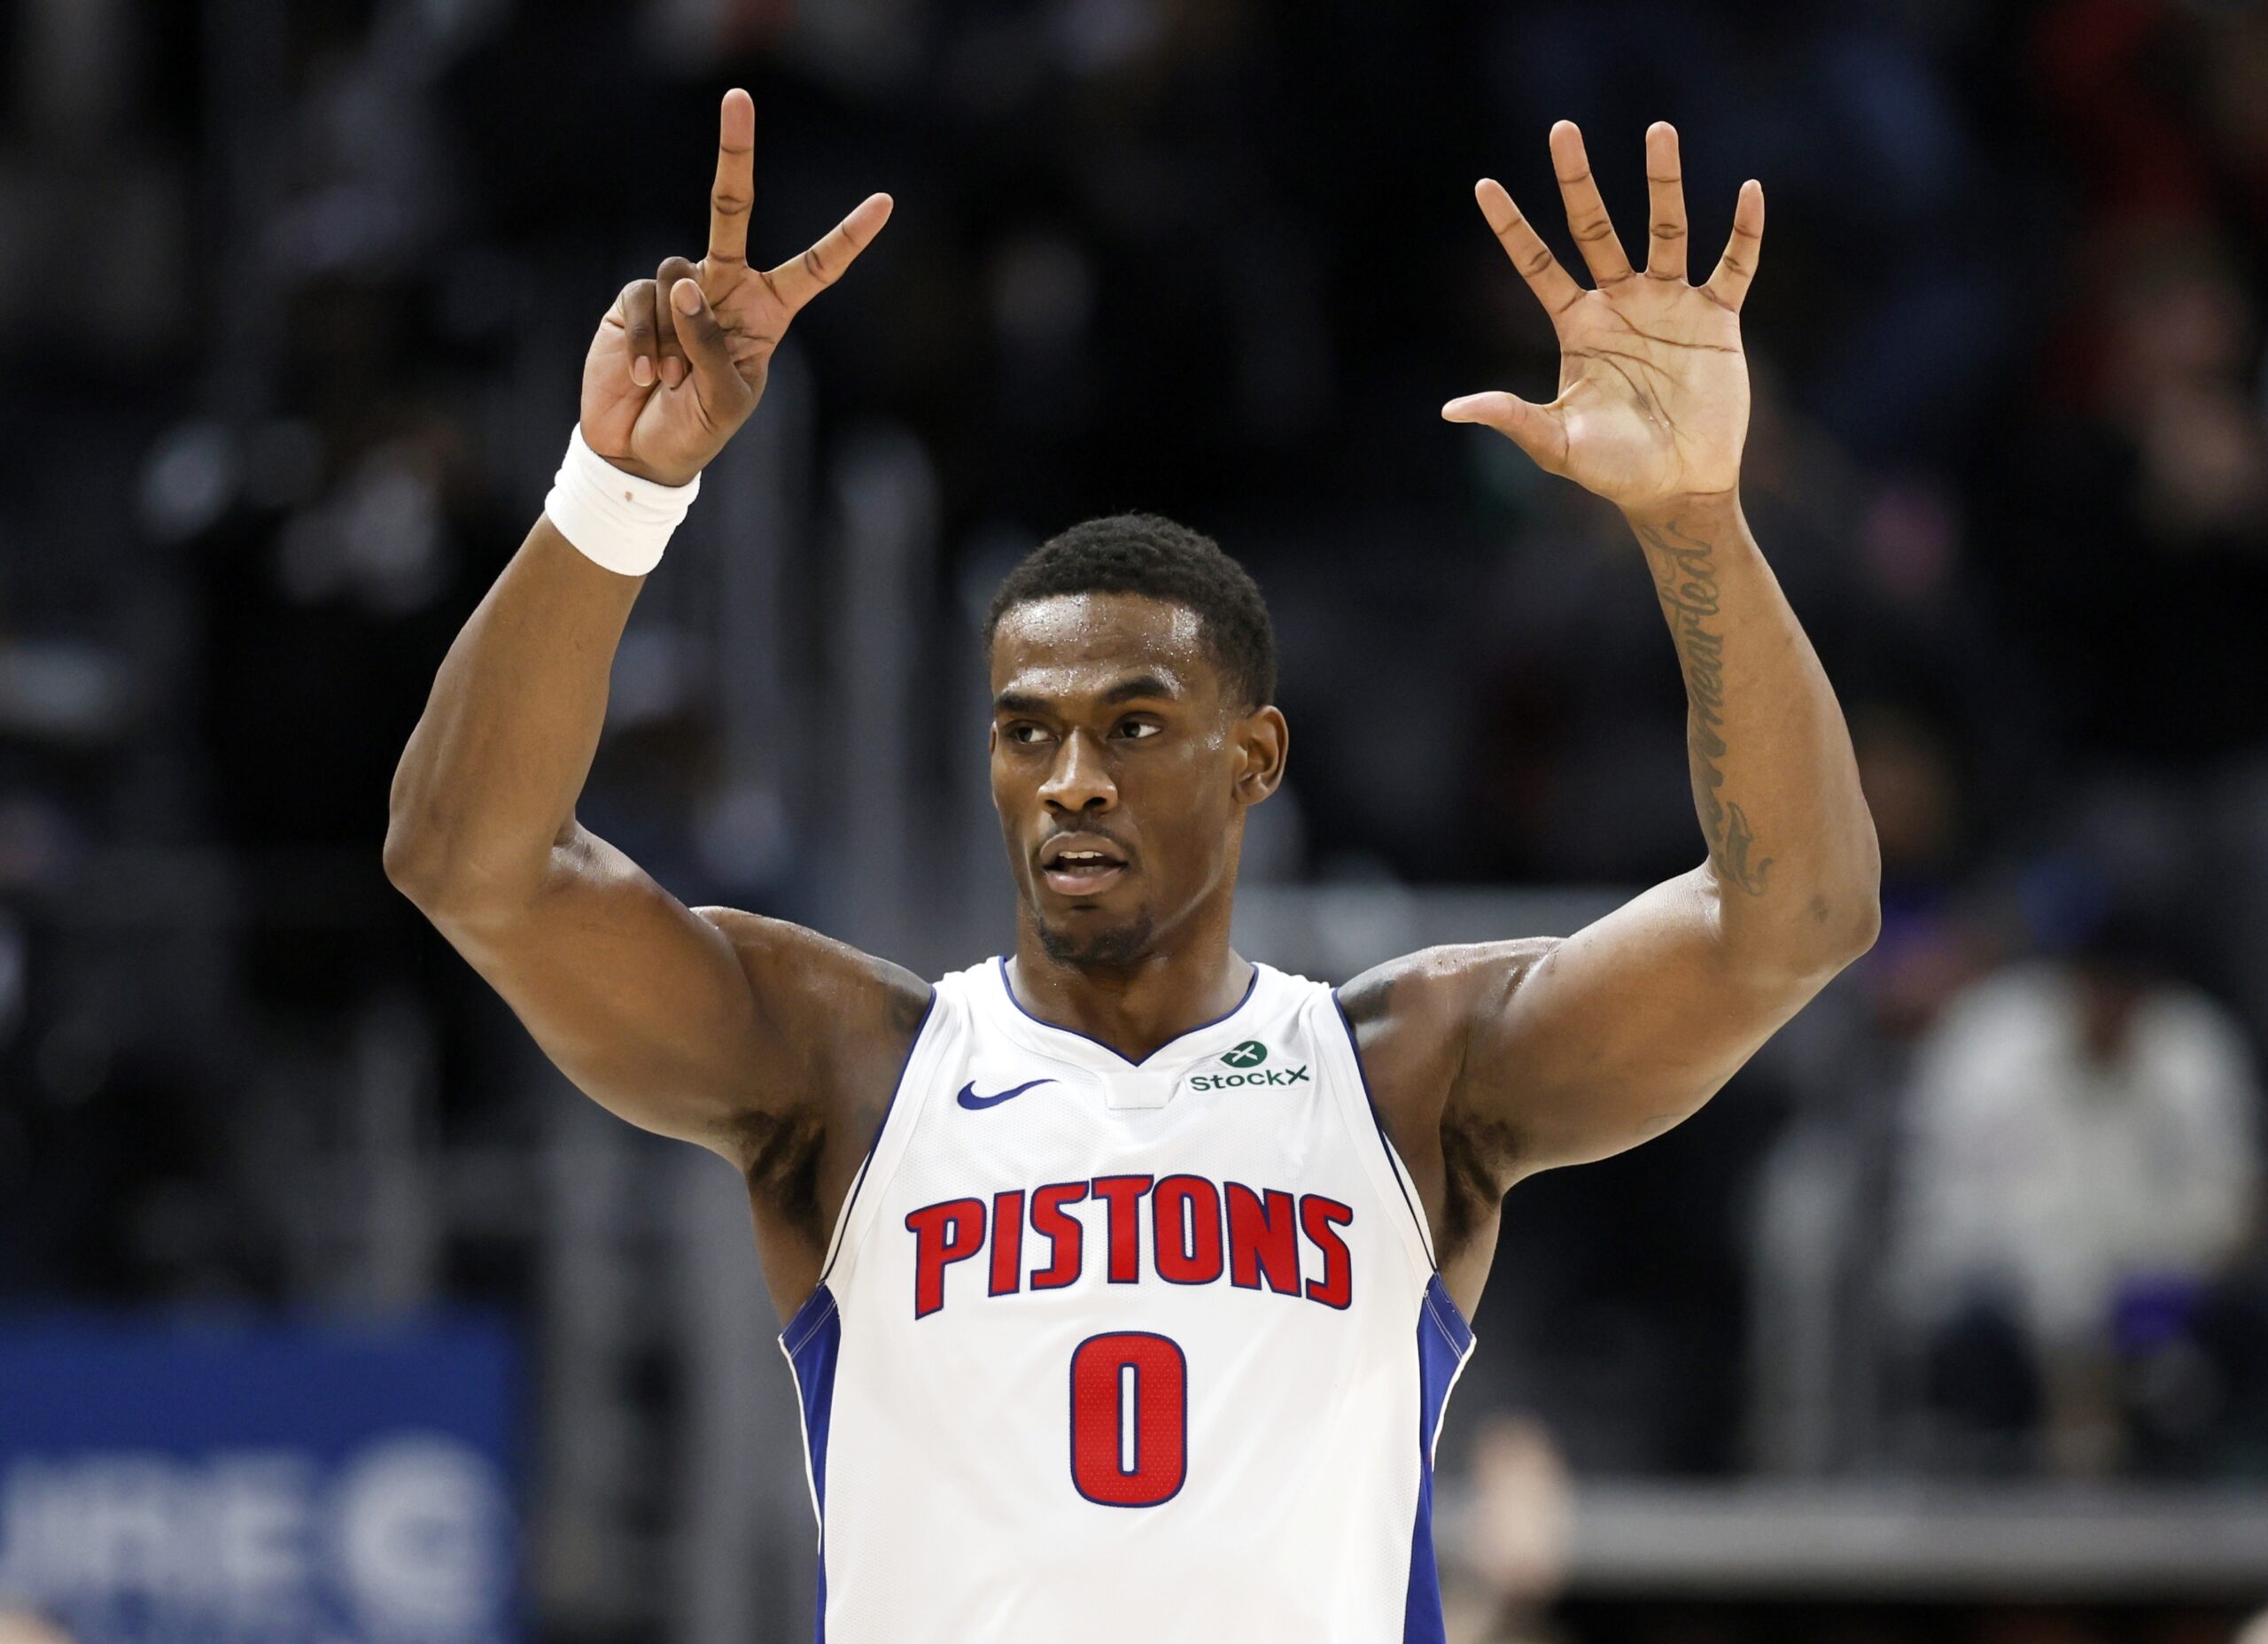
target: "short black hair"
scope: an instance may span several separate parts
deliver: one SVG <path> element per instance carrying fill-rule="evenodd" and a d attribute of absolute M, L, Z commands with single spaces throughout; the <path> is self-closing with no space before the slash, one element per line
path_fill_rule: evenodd
<path fill-rule="evenodd" d="M 1277 655 L 1272 624 L 1261 592 L 1251 576 L 1209 537 L 1160 516 L 1128 512 L 1085 521 L 1052 537 L 1029 554 L 1006 578 L 990 602 L 983 635 L 988 660 L 1001 617 L 1017 605 L 1053 597 L 1087 593 L 1135 593 L 1181 606 L 1197 616 L 1205 642 L 1232 694 L 1247 709 L 1272 702 L 1277 686 Z"/>

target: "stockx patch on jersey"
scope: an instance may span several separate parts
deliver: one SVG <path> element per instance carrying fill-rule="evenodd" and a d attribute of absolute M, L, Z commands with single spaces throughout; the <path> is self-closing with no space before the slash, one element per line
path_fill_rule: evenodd
<path fill-rule="evenodd" d="M 1472 1349 L 1472 1333 L 1440 1280 L 1415 1190 L 1373 1115 L 1347 1022 L 1327 987 L 1262 966 L 1237 1009 L 1137 1060 L 1024 1011 L 998 960 L 943 979 L 878 1136 L 835 1228 L 820 1283 L 781 1337 L 802 1400 L 812 1488 L 821 1526 L 819 1637 L 830 1644 L 1073 1636 L 1094 1644 L 1240 1644 L 1275 1636 L 1342 1644 L 1443 1638 L 1431 1531 L 1431 1455 L 1450 1387 Z"/>

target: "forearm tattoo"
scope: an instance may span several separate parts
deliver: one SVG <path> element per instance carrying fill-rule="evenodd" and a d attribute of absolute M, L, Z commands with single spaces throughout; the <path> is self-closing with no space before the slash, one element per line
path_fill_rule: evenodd
<path fill-rule="evenodd" d="M 1741 806 L 1720 793 L 1727 779 L 1720 763 L 1728 749 L 1725 741 L 1723 636 L 1716 624 L 1720 613 L 1714 544 L 1692 538 L 1674 520 L 1664 526 L 1640 526 L 1638 531 L 1680 659 L 1689 699 L 1689 748 L 1695 797 L 1711 857 L 1722 878 L 1752 896 L 1763 895 L 1773 859 L 1760 855 L 1752 829 Z"/>

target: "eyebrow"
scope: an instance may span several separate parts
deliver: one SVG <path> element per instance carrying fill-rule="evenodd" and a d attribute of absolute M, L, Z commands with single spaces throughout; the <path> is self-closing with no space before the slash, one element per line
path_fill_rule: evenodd
<path fill-rule="evenodd" d="M 1140 698 L 1171 698 L 1177 694 L 1175 689 L 1158 675 L 1145 673 L 1124 679 L 1104 693 L 1098 700 L 1101 705 L 1109 706 Z"/>
<path fill-rule="evenodd" d="M 1163 678 L 1153 673 L 1142 673 L 1122 679 L 1102 693 L 1097 700 L 1098 706 L 1112 706 L 1140 698 L 1173 698 L 1178 694 Z M 1043 714 L 1056 707 L 1055 699 L 1012 689 L 1000 692 L 995 701 L 995 711 L 1017 714 Z"/>

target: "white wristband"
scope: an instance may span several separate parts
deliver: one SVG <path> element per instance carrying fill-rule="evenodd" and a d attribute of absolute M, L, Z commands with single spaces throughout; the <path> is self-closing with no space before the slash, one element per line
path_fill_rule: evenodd
<path fill-rule="evenodd" d="M 670 537 L 699 492 L 699 476 L 682 486 L 665 486 L 634 476 L 609 462 L 586 444 L 578 423 L 543 508 L 555 527 L 579 552 L 606 569 L 627 576 L 646 576 L 660 562 Z"/>

